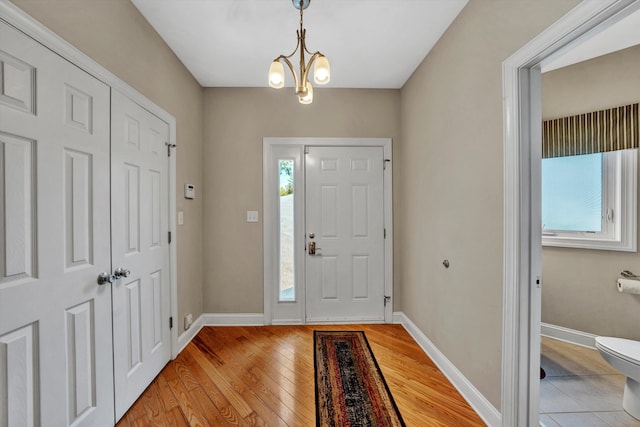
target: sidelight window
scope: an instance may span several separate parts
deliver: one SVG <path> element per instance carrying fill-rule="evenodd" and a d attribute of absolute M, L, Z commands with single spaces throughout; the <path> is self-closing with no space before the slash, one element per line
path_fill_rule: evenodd
<path fill-rule="evenodd" d="M 294 159 L 279 159 L 279 166 L 279 256 L 280 260 L 279 265 L 279 301 L 295 301 L 295 274 L 294 241 Z"/>

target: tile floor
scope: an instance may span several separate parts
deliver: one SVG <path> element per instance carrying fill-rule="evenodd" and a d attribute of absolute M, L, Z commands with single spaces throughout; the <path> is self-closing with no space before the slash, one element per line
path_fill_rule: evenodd
<path fill-rule="evenodd" d="M 640 422 L 626 413 L 622 407 L 622 395 L 626 378 L 608 364 L 595 350 L 544 337 L 542 338 L 541 364 L 547 374 L 540 384 L 540 417 L 541 425 L 547 427 L 597 427 L 640 427 Z"/>

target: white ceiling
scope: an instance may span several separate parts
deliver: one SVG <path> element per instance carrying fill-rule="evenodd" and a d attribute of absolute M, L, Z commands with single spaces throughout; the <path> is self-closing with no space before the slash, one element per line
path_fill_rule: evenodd
<path fill-rule="evenodd" d="M 304 25 L 307 30 L 306 42 L 310 51 L 320 50 L 330 60 L 332 76 L 328 87 L 353 88 L 399 88 L 403 85 L 469 0 L 313 0 L 304 13 Z M 299 13 L 290 0 L 131 0 L 135 5 L 200 83 L 204 87 L 267 87 L 267 73 L 270 63 L 281 54 L 289 55 L 296 46 L 296 31 L 299 26 Z M 292 78 L 287 72 L 287 84 L 292 85 Z"/>
<path fill-rule="evenodd" d="M 542 66 L 542 71 L 546 72 L 571 65 L 580 62 L 640 44 L 640 9 L 611 26 L 603 30 L 587 40 L 571 49 L 561 56 Z"/>

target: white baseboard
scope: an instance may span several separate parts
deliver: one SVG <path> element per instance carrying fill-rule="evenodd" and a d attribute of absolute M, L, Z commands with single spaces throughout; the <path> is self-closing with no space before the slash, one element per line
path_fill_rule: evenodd
<path fill-rule="evenodd" d="M 260 326 L 264 325 L 264 315 L 260 313 L 238 314 L 234 313 L 230 314 L 223 313 L 219 314 L 209 313 L 202 313 L 192 324 L 190 328 L 182 333 L 178 338 L 178 350 L 177 354 L 179 354 L 204 326 Z"/>
<path fill-rule="evenodd" d="M 489 427 L 497 427 L 501 426 L 501 414 L 446 357 L 410 319 L 403 312 L 393 312 L 393 322 L 404 326 L 407 331 L 415 340 L 425 352 L 478 414 Z"/>
<path fill-rule="evenodd" d="M 261 313 L 207 313 L 200 316 L 203 318 L 203 325 L 208 326 L 264 326 L 264 315 Z"/>
<path fill-rule="evenodd" d="M 593 349 L 596 349 L 595 342 L 596 335 L 555 325 L 545 323 L 541 323 L 541 335 L 574 344 Z"/>
<path fill-rule="evenodd" d="M 302 325 L 305 323 L 300 319 L 272 319 L 272 325 Z"/>
<path fill-rule="evenodd" d="M 181 333 L 178 338 L 178 350 L 177 354 L 179 354 L 189 343 L 197 334 L 201 329 L 204 326 L 203 321 L 203 317 L 199 316 L 191 325 L 189 329 Z"/>

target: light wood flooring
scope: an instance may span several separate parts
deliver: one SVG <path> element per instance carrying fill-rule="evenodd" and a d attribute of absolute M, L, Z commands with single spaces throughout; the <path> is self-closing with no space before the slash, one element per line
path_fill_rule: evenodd
<path fill-rule="evenodd" d="M 484 423 L 410 336 L 401 325 L 350 325 L 346 326 L 272 326 L 250 327 L 204 327 L 176 359 L 170 362 L 120 421 L 117 427 L 152 426 L 294 426 L 315 427 L 315 408 L 313 330 L 364 330 L 378 363 L 407 426 L 484 426 Z"/>
<path fill-rule="evenodd" d="M 600 355 L 597 350 L 571 344 L 542 336 L 541 355 L 541 366 L 545 369 L 547 376 L 540 383 L 540 420 L 543 427 L 640 427 L 640 421 L 635 419 L 625 412 L 622 407 L 622 396 L 626 378 L 606 362 Z"/>

